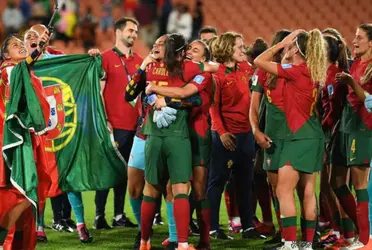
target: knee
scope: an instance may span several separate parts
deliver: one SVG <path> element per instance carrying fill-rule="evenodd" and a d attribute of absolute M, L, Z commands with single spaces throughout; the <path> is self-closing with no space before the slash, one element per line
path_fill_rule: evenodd
<path fill-rule="evenodd" d="M 188 183 L 180 183 L 172 185 L 172 190 L 173 196 L 175 196 L 181 194 L 188 194 L 189 192 L 189 187 Z"/>
<path fill-rule="evenodd" d="M 193 189 L 195 197 L 195 200 L 199 201 L 204 199 L 206 198 L 206 194 L 205 189 L 202 185 L 202 183 L 197 183 L 199 184 L 193 183 Z"/>
<path fill-rule="evenodd" d="M 292 190 L 284 185 L 278 185 L 276 188 L 276 195 L 280 201 L 280 199 L 284 199 L 289 196 L 293 196 L 293 194 L 294 190 Z"/>
<path fill-rule="evenodd" d="M 315 191 L 314 187 L 310 186 L 303 189 L 302 196 L 302 200 L 307 201 L 311 201 L 313 198 L 315 201 Z"/>
<path fill-rule="evenodd" d="M 129 187 L 128 191 L 130 198 L 135 199 L 139 199 L 142 194 L 143 189 L 138 188 L 134 187 L 130 188 Z"/>

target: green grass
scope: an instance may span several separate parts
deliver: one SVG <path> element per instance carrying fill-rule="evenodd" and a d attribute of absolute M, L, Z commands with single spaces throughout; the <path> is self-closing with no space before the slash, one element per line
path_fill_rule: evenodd
<path fill-rule="evenodd" d="M 85 192 L 83 195 L 85 210 L 85 217 L 88 227 L 94 238 L 93 242 L 89 244 L 81 244 L 77 237 L 77 233 L 60 233 L 46 228 L 46 232 L 48 239 L 48 243 L 39 243 L 36 249 L 61 250 L 73 249 L 96 250 L 115 250 L 132 249 L 134 238 L 137 232 L 137 229 L 129 229 L 125 228 L 108 230 L 96 230 L 92 229 L 95 213 L 94 192 Z M 213 250 L 224 249 L 224 250 L 235 249 L 247 249 L 256 250 L 263 248 L 263 240 L 242 240 L 240 235 L 232 234 L 235 239 L 231 241 L 212 240 L 211 245 Z M 162 226 L 155 226 L 152 240 L 153 250 L 161 249 L 161 242 L 167 238 L 167 225 Z M 106 219 L 110 225 L 113 215 L 113 202 L 112 191 L 110 193 L 106 207 Z M 223 224 L 222 228 L 226 229 L 228 221 L 224 202 L 222 200 L 221 204 L 220 223 Z M 45 223 L 49 226 L 52 222 L 52 213 L 49 201 L 47 204 L 45 215 Z M 132 221 L 135 222 L 135 221 L 128 199 L 126 200 L 125 207 L 125 211 Z M 191 237 L 189 241 L 193 244 L 198 244 L 198 237 Z M 162 214 L 164 219 L 166 220 L 165 211 L 165 203 L 162 207 Z M 261 215 L 260 209 L 257 209 L 257 214 L 260 219 Z M 273 211 L 273 216 L 275 224 L 276 224 L 275 214 Z"/>

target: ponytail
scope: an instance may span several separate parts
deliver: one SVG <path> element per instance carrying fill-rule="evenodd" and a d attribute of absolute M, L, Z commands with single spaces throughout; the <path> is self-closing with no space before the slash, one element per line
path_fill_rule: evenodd
<path fill-rule="evenodd" d="M 367 67 L 365 71 L 363 76 L 361 77 L 360 81 L 361 85 L 362 85 L 368 82 L 372 79 L 372 62 L 370 62 Z"/>
<path fill-rule="evenodd" d="M 339 56 L 337 60 L 338 66 L 341 70 L 345 72 L 349 72 L 349 67 L 348 58 L 347 47 L 345 42 L 342 38 L 342 40 L 338 40 L 340 51 L 340 52 Z"/>
<path fill-rule="evenodd" d="M 337 63 L 339 69 L 340 69 L 345 72 L 348 72 L 349 68 L 348 65 L 346 44 L 338 37 L 336 37 L 332 35 L 323 35 L 324 39 L 327 43 L 328 57 L 328 61 L 333 64 Z"/>
<path fill-rule="evenodd" d="M 178 34 L 174 33 L 169 35 L 167 41 L 166 39 L 165 48 L 165 52 L 164 59 L 166 67 L 170 76 L 181 76 L 182 78 L 183 70 L 183 62 L 182 58 L 183 52 L 186 48 L 186 41 L 184 37 L 180 34 Z"/>
<path fill-rule="evenodd" d="M 306 52 L 305 57 L 311 76 L 312 81 L 318 83 L 322 86 L 324 84 L 326 79 L 327 65 L 327 52 L 326 45 L 321 33 L 319 29 L 313 29 L 308 33 L 308 37 L 306 47 Z"/>

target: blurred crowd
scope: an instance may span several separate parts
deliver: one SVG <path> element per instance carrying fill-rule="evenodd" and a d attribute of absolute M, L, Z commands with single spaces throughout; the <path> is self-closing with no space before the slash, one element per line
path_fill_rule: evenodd
<path fill-rule="evenodd" d="M 196 38 L 203 24 L 202 0 L 197 0 L 194 7 L 181 3 L 174 3 L 170 0 L 92 0 L 92 6 L 81 5 L 82 0 L 58 0 L 59 10 L 56 16 L 54 24 L 54 34 L 53 39 L 63 41 L 67 47 L 71 43 L 75 46 L 82 46 L 86 50 L 93 47 L 100 46 L 98 36 L 104 35 L 105 39 L 110 40 L 114 40 L 114 35 L 113 26 L 115 19 L 123 15 L 135 17 L 141 25 L 139 29 L 139 34 L 144 43 L 150 48 L 158 36 L 168 33 L 179 32 L 187 39 L 191 41 Z M 0 40 L 2 41 L 7 34 L 23 31 L 34 24 L 41 23 L 47 25 L 54 10 L 54 0 L 7 0 L 6 7 L 0 11 L 2 25 L 0 25 Z M 93 9 L 100 5 L 100 13 Z"/>

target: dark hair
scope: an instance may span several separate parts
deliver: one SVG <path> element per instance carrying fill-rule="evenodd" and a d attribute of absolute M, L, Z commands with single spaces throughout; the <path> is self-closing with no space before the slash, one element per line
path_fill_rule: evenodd
<path fill-rule="evenodd" d="M 291 33 L 291 31 L 286 29 L 282 29 L 282 30 L 277 31 L 273 37 L 271 42 L 271 46 L 273 46 L 279 43 L 280 42 Z M 267 84 L 269 89 L 272 90 L 276 88 L 277 80 L 278 77 L 274 75 L 268 74 L 269 78 L 268 76 Z M 273 57 L 273 61 L 277 63 L 281 63 L 282 58 L 281 54 L 283 51 L 283 49 L 280 49 Z"/>
<path fill-rule="evenodd" d="M 216 35 L 217 35 L 217 29 L 215 27 L 211 26 L 207 26 L 203 27 L 201 30 L 200 28 L 199 35 L 200 37 L 200 34 L 207 33 L 212 33 Z"/>
<path fill-rule="evenodd" d="M 119 29 L 120 31 L 124 30 L 124 29 L 126 26 L 127 22 L 131 22 L 135 24 L 137 26 L 139 26 L 139 22 L 135 19 L 134 18 L 124 17 L 125 18 L 121 18 L 116 21 L 114 25 L 114 29 L 115 31 Z"/>
<path fill-rule="evenodd" d="M 9 35 L 9 37 L 8 35 L 2 44 L 0 54 L 0 58 L 1 62 L 0 64 L 5 61 L 6 61 L 5 53 L 8 53 L 8 47 L 11 39 L 17 39 L 19 38 L 15 35 Z"/>
<path fill-rule="evenodd" d="M 323 34 L 330 34 L 338 38 L 338 39 L 342 37 L 340 32 L 337 29 L 333 28 L 327 28 L 323 30 L 322 33 Z"/>
<path fill-rule="evenodd" d="M 359 27 L 357 28 L 359 28 L 366 32 L 367 36 L 369 41 L 372 41 L 372 23 L 367 23 L 359 25 Z"/>
<path fill-rule="evenodd" d="M 363 76 L 362 76 L 360 80 L 361 84 L 364 84 L 368 82 L 372 79 L 372 62 L 370 62 L 367 67 L 365 71 Z M 358 28 L 363 30 L 366 34 L 368 38 L 369 41 L 372 41 L 372 23 L 367 24 L 367 23 L 365 24 L 360 24 Z"/>
<path fill-rule="evenodd" d="M 182 34 L 177 33 L 173 33 L 169 35 L 168 36 L 168 37 L 165 44 L 165 52 L 164 59 L 169 75 L 174 76 L 178 75 L 178 76 L 182 77 L 183 69 L 183 60 L 179 60 L 182 54 L 186 49 L 186 40 Z"/>
<path fill-rule="evenodd" d="M 348 59 L 349 58 L 348 49 L 345 41 L 341 34 L 337 29 L 331 28 L 327 28 L 322 31 L 322 33 L 325 39 L 327 36 L 326 34 L 328 34 L 332 36 L 337 39 L 337 41 L 339 48 L 339 56 L 336 61 L 332 61 L 330 54 L 330 47 L 328 50 L 328 59 L 333 63 L 337 61 L 338 65 L 339 68 L 346 72 L 350 71 L 349 70 L 349 66 Z M 326 41 L 328 44 L 328 46 L 331 46 L 328 41 L 326 38 Z"/>
<path fill-rule="evenodd" d="M 332 36 L 325 36 L 324 38 L 327 43 L 328 59 L 331 63 L 338 63 L 338 67 L 343 71 L 344 71 L 348 72 L 348 68 L 347 55 L 346 46 L 339 40 L 336 37 Z"/>
<path fill-rule="evenodd" d="M 250 46 L 248 48 L 246 51 L 246 55 L 252 57 L 252 59 L 255 59 L 257 57 L 266 50 L 267 50 L 268 46 L 266 42 L 265 42 L 263 38 L 257 38 L 254 43 Z"/>

